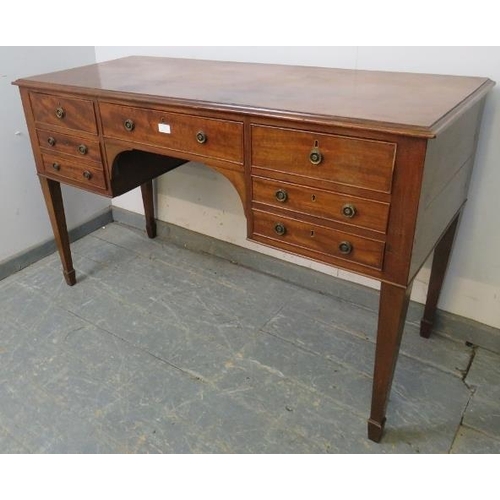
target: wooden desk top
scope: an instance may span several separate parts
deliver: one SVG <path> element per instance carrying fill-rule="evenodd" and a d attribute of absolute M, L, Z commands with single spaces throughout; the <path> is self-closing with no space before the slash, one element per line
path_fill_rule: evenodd
<path fill-rule="evenodd" d="M 69 91 L 107 98 L 122 98 L 176 105 L 188 105 L 203 109 L 233 111 L 286 118 L 299 118 L 305 121 L 312 120 L 339 126 L 346 126 L 423 137 L 433 137 L 447 124 L 484 95 L 495 84 L 487 78 L 450 76 L 279 65 L 133 56 L 78 68 L 17 80 L 16 85 L 54 90 Z"/>

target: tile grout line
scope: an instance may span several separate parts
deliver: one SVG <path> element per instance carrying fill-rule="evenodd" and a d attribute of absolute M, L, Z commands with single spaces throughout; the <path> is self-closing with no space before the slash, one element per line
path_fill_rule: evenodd
<path fill-rule="evenodd" d="M 477 353 L 478 346 L 468 343 L 470 344 L 465 344 L 469 345 L 472 349 L 469 361 L 467 366 L 463 374 L 462 379 L 463 382 L 466 387 L 473 392 L 474 392 L 471 387 L 467 384 L 466 379 L 467 376 L 470 370 L 474 360 Z"/>
<path fill-rule="evenodd" d="M 178 366 L 173 363 L 158 356 L 152 353 L 148 350 L 138 346 L 101 326 L 94 323 L 82 317 L 70 310 L 65 310 L 70 314 L 84 321 L 90 325 L 116 338 L 131 348 L 139 351 L 179 371 L 183 374 L 188 376 L 191 379 L 200 382 L 206 383 L 212 386 L 212 383 L 199 374 L 196 373 Z"/>
<path fill-rule="evenodd" d="M 470 344 L 472 349 L 469 361 L 467 366 L 461 378 L 464 385 L 469 391 L 469 396 L 467 401 L 462 411 L 460 421 L 455 433 L 449 449 L 448 454 L 452 452 L 454 446 L 461 428 L 467 426 L 464 426 L 463 421 L 465 417 L 466 412 L 473 397 L 475 393 L 475 389 L 467 384 L 466 378 L 470 370 L 476 355 L 478 347 L 474 345 Z"/>

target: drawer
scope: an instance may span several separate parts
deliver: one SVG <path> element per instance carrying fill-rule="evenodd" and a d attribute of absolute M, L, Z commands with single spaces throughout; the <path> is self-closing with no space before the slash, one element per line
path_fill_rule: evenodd
<path fill-rule="evenodd" d="M 54 126 L 91 133 L 97 135 L 97 129 L 93 102 L 90 100 L 35 93 L 30 94 L 31 105 L 35 120 L 37 125 Z"/>
<path fill-rule="evenodd" d="M 301 248 L 317 253 L 360 264 L 378 269 L 382 268 L 384 249 L 385 244 L 381 241 L 373 240 L 313 224 L 256 210 L 253 210 L 253 233 L 268 239 L 271 246 L 273 241 L 280 242 L 279 248 L 287 248 L 295 253 L 301 254 Z"/>
<path fill-rule="evenodd" d="M 201 156 L 241 163 L 243 162 L 243 124 L 238 122 L 206 118 L 188 115 L 104 103 L 100 103 L 100 109 L 105 136 L 130 142 L 154 145 Z"/>
<path fill-rule="evenodd" d="M 253 201 L 284 209 L 369 229 L 382 233 L 386 232 L 389 209 L 389 204 L 338 193 L 308 187 L 276 180 L 253 176 L 252 182 Z"/>
<path fill-rule="evenodd" d="M 85 138 L 78 137 L 42 130 L 36 130 L 38 143 L 41 148 L 49 150 L 55 153 L 62 153 L 78 157 L 80 161 L 89 160 L 87 161 L 101 162 L 101 156 L 99 142 Z"/>
<path fill-rule="evenodd" d="M 93 166 L 85 165 L 80 163 L 76 160 L 71 160 L 53 155 L 46 155 L 42 155 L 44 172 L 51 177 L 59 179 L 63 181 L 67 180 L 77 182 L 80 186 L 89 188 L 94 187 L 102 189 L 106 189 L 106 185 L 103 168 L 97 164 L 93 164 Z"/>
<path fill-rule="evenodd" d="M 361 139 L 266 126 L 252 125 L 252 165 L 258 167 L 315 179 L 324 180 L 351 186 L 388 193 L 391 189 L 393 169 L 395 160 L 396 144 L 385 142 Z"/>

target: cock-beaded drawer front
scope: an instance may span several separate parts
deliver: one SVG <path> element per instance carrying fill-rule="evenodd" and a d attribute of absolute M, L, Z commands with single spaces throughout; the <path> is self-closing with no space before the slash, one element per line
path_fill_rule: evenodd
<path fill-rule="evenodd" d="M 100 103 L 100 110 L 102 119 L 104 134 L 107 137 L 168 148 L 174 150 L 211 158 L 243 164 L 243 123 L 234 121 L 214 119 L 150 109 L 138 108 L 107 103 Z"/>
<path fill-rule="evenodd" d="M 80 162 L 85 161 L 102 162 L 99 143 L 97 140 L 90 140 L 86 137 L 82 137 L 67 135 L 52 131 L 40 130 L 36 130 L 38 143 L 41 148 L 56 154 L 61 153 L 77 157 Z"/>
<path fill-rule="evenodd" d="M 391 185 L 397 144 L 386 142 L 355 138 L 268 126 L 252 125 L 252 166 L 324 181 L 328 181 L 350 186 L 387 193 L 391 192 Z"/>
<path fill-rule="evenodd" d="M 276 180 L 252 176 L 252 201 L 279 208 L 351 225 L 370 229 L 382 233 L 386 232 L 389 209 L 389 204 L 365 199 L 344 194 L 328 191 Z"/>
<path fill-rule="evenodd" d="M 253 239 L 288 250 L 294 253 L 311 257 L 311 251 L 313 257 L 319 260 L 328 260 L 323 257 L 332 257 L 352 262 L 377 269 L 382 269 L 385 243 L 381 241 L 365 238 L 303 221 L 277 215 L 253 209 Z"/>
<path fill-rule="evenodd" d="M 106 190 L 106 183 L 103 168 L 97 164 L 83 164 L 76 159 L 69 159 L 61 156 L 46 154 L 42 154 L 43 164 L 43 173 L 52 178 L 71 184 L 77 184 L 78 186 L 90 189 L 93 188 L 98 188 L 102 190 Z"/>
<path fill-rule="evenodd" d="M 71 98 L 62 96 L 31 92 L 30 97 L 32 110 L 37 127 L 45 128 L 60 127 L 73 130 L 85 132 L 97 135 L 97 128 L 93 101 L 86 99 Z"/>

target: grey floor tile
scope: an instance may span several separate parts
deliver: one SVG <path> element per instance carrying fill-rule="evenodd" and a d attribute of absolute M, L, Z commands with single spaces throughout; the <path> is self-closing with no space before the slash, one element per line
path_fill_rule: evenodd
<path fill-rule="evenodd" d="M 464 416 L 463 423 L 470 427 L 500 439 L 500 355 L 483 349 L 478 348 L 465 381 L 469 386 L 473 388 L 474 392 Z"/>
<path fill-rule="evenodd" d="M 366 428 L 366 417 L 353 412 L 333 399 L 308 388 L 292 379 L 286 377 L 280 372 L 249 359 L 242 358 L 227 364 L 224 374 L 215 383 L 227 397 L 235 400 L 250 412 L 269 416 L 275 428 L 290 431 L 315 444 L 315 449 L 319 448 L 321 453 L 361 453 L 374 452 L 381 453 L 392 452 L 411 453 L 415 452 L 409 444 L 403 440 L 393 442 L 389 440 L 378 445 L 367 440 L 365 436 Z"/>
<path fill-rule="evenodd" d="M 339 343 L 336 357 L 327 357 L 300 348 L 296 345 L 282 339 L 266 333 L 261 333 L 250 340 L 240 352 L 240 356 L 256 366 L 287 379 L 326 396 L 349 408 L 361 416 L 365 415 L 367 408 L 367 403 L 370 399 L 372 380 L 370 376 L 348 363 L 343 359 L 342 363 L 334 361 L 345 357 L 339 350 L 346 346 Z"/>
<path fill-rule="evenodd" d="M 69 288 L 63 280 L 58 255 L 52 255 L 0 282 L 0 453 L 446 453 L 453 447 L 454 452 L 490 450 L 496 454 L 499 372 L 498 356 L 478 349 L 465 383 L 460 378 L 467 368 L 474 350 L 440 335 L 426 341 L 419 338 L 416 324 L 408 323 L 388 409 L 388 421 L 383 442 L 377 445 L 366 439 L 366 421 L 369 412 L 377 309 L 313 292 L 212 256 L 189 251 L 116 224 L 111 224 L 72 245 L 78 284 Z M 466 407 L 464 425 L 459 426 Z"/>
<path fill-rule="evenodd" d="M 220 393 L 211 391 L 206 394 L 202 400 L 188 400 L 175 409 L 175 413 L 193 426 L 202 440 L 224 453 L 325 453 L 319 444 L 306 438 L 303 434 L 275 419 L 269 414 L 246 404 L 242 404 L 237 398 L 229 397 L 227 393 Z"/>
<path fill-rule="evenodd" d="M 500 355 L 478 347 L 469 371 L 465 380 L 468 385 L 477 389 L 477 392 L 483 391 L 494 392 L 500 392 Z"/>
<path fill-rule="evenodd" d="M 32 452 L 29 449 L 18 441 L 8 432 L 0 428 L 0 454 L 27 454 Z"/>
<path fill-rule="evenodd" d="M 377 312 L 344 301 L 334 300 L 330 297 L 305 290 L 301 290 L 294 295 L 275 321 L 280 321 L 284 315 L 292 325 L 295 320 L 307 325 L 307 318 L 311 319 L 316 323 L 323 323 L 337 330 L 340 329 L 356 337 L 364 338 L 376 342 Z M 406 323 L 401 346 L 401 353 L 420 360 L 425 363 L 456 375 L 462 377 L 468 367 L 473 348 L 468 347 L 463 343 L 453 341 L 449 339 L 435 334 L 429 339 L 424 339 L 419 336 L 418 328 L 414 325 Z"/>
<path fill-rule="evenodd" d="M 458 433 L 452 449 L 450 453 L 459 454 L 500 454 L 500 440 L 491 437 L 475 430 L 462 426 Z"/>
<path fill-rule="evenodd" d="M 39 387 L 33 384 L 17 384 L 11 387 L 0 386 L 0 400 L 2 404 L 0 410 L 0 420 L 4 428 L 24 447 L 35 453 L 105 453 L 110 452 L 114 449 L 115 445 L 104 432 L 100 430 L 97 422 L 84 419 L 80 417 L 69 408 L 52 397 Z"/>

